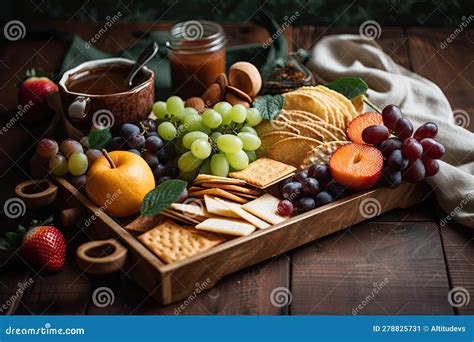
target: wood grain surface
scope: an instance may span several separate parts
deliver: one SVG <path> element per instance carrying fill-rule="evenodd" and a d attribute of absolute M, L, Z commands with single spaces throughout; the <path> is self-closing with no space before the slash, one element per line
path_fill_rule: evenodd
<path fill-rule="evenodd" d="M 80 274 L 72 258 L 74 247 L 88 238 L 81 231 L 68 230 L 68 261 L 64 270 L 56 274 L 37 274 L 20 260 L 1 265 L 0 280 L 0 304 L 10 303 L 0 314 L 268 314 L 353 314 L 353 309 L 366 302 L 356 314 L 472 314 L 474 303 L 456 309 L 448 304 L 448 291 L 454 287 L 464 287 L 474 296 L 474 275 L 472 234 L 465 228 L 453 223 L 441 227 L 438 221 L 445 216 L 436 206 L 432 198 L 427 198 L 424 203 L 413 208 L 396 210 L 359 224 L 349 229 L 307 244 L 297 249 L 225 277 L 216 287 L 192 299 L 166 307 L 159 306 L 123 272 L 107 277 L 92 277 Z M 436 82 L 446 94 L 454 109 L 465 110 L 471 117 L 469 129 L 473 130 L 473 114 L 472 89 L 473 71 L 472 54 L 474 30 L 466 30 L 443 50 L 438 45 L 452 33 L 450 29 L 404 28 L 383 28 L 382 35 L 377 41 L 397 62 Z M 12 86 L 16 81 L 16 75 L 31 67 L 41 66 L 46 70 L 55 71 L 68 47 L 66 43 L 53 39 L 38 39 L 12 43 L 0 47 L 0 82 L 3 86 L 0 110 L 4 113 L 14 111 L 16 104 L 16 91 Z M 16 127 L 0 138 L 0 168 L 2 179 L 1 203 L 11 196 L 12 190 L 19 180 L 23 179 L 32 146 L 39 137 L 28 134 L 20 127 Z M 358 28 L 329 28 L 306 26 L 285 31 L 292 48 L 308 48 L 325 35 L 339 33 L 358 33 Z M 98 43 L 98 47 L 113 51 L 133 44 L 134 39 L 129 32 L 158 27 L 144 24 L 115 24 Z M 246 25 L 234 25 L 225 29 L 231 34 L 231 42 L 238 43 L 263 41 L 269 37 L 262 29 Z M 37 27 L 73 32 L 87 39 L 95 33 L 100 24 L 40 22 Z M 95 304 L 93 298 L 94 291 L 101 287 L 108 287 L 115 293 L 113 302 L 104 307 Z M 281 307 L 273 305 L 270 299 L 273 291 L 281 286 L 290 290 L 292 302 Z M 16 296 L 20 282 L 24 282 L 31 278 L 33 282 L 22 295 Z M 10 229 L 18 222 L 2 217 L 2 231 Z M 385 282 L 383 289 L 371 299 L 367 298 L 381 282 Z M 25 154 L 18 160 L 18 154 Z"/>

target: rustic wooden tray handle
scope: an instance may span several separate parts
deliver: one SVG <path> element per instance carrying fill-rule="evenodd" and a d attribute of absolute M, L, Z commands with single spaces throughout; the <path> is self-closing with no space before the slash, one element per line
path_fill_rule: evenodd
<path fill-rule="evenodd" d="M 98 240 L 85 243 L 79 246 L 76 252 L 76 257 L 79 268 L 88 273 L 93 274 L 107 274 L 115 272 L 121 269 L 124 265 L 126 261 L 128 250 L 115 239 L 110 239 L 106 240 Z M 111 251 L 111 253 L 104 255 L 106 251 Z"/>

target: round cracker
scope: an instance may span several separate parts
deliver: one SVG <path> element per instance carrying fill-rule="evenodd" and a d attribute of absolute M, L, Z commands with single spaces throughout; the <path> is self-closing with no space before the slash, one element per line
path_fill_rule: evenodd
<path fill-rule="evenodd" d="M 302 161 L 299 166 L 300 169 L 304 169 L 308 168 L 311 164 L 324 164 L 324 165 L 328 163 L 331 156 L 339 147 L 344 145 L 350 143 L 350 141 L 333 141 L 331 142 L 324 143 L 309 150 Z"/>
<path fill-rule="evenodd" d="M 273 144 L 268 150 L 268 156 L 273 159 L 293 166 L 298 167 L 309 151 L 314 148 L 322 144 L 322 142 L 315 139 L 304 137 L 297 136 L 299 137 L 292 137 L 281 140 Z"/>
<path fill-rule="evenodd" d="M 261 141 L 261 145 L 257 151 L 256 152 L 256 153 L 259 158 L 268 154 L 268 150 L 272 145 L 278 141 L 288 138 L 293 137 L 298 137 L 298 134 L 292 133 L 293 132 L 279 131 L 273 131 L 275 132 L 270 132 L 260 136 Z"/>
<path fill-rule="evenodd" d="M 284 94 L 284 102 L 283 109 L 288 110 L 302 110 L 316 114 L 319 117 L 324 121 L 329 122 L 328 119 L 329 119 L 327 107 L 317 99 L 309 94 L 298 93 L 297 91 L 295 91 Z"/>
<path fill-rule="evenodd" d="M 333 90 L 328 88 L 321 85 L 317 86 L 317 87 L 320 91 L 325 92 L 331 95 L 336 98 L 345 106 L 347 111 L 350 116 L 350 120 L 354 119 L 355 117 L 359 115 L 353 105 L 352 102 L 343 95 Z M 346 126 L 348 124 L 347 120 L 346 122 Z"/>
<path fill-rule="evenodd" d="M 298 134 L 300 133 L 298 129 L 285 122 L 277 121 L 278 120 L 269 121 L 265 120 L 258 125 L 254 127 L 256 130 L 259 136 L 262 136 L 268 133 L 276 131 L 285 132 L 289 132 L 293 133 Z"/>

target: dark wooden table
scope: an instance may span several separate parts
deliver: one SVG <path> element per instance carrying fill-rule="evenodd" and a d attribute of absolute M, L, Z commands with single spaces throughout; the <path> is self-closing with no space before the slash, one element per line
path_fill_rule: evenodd
<path fill-rule="evenodd" d="M 226 277 L 215 288 L 187 301 L 180 314 L 347 314 L 393 314 L 473 314 L 474 300 L 460 308 L 453 308 L 448 301 L 448 292 L 455 287 L 464 287 L 474 296 L 474 247 L 469 229 L 454 223 L 441 227 L 438 221 L 445 216 L 430 196 L 423 204 L 409 209 L 393 211 Z M 72 228 L 64 232 L 68 238 L 68 261 L 63 270 L 56 274 L 37 274 L 20 260 L 12 264 L 2 265 L 0 272 L 0 305 L 7 304 L 1 313 L 16 314 L 173 314 L 180 303 L 166 307 L 159 306 L 125 274 L 118 274 L 108 277 L 92 277 L 81 273 L 74 263 L 74 248 L 86 238 Z M 440 86 L 447 96 L 454 110 L 463 110 L 471 115 L 470 131 L 474 131 L 474 103 L 472 99 L 474 68 L 473 58 L 474 30 L 465 30 L 443 50 L 439 45 L 452 33 L 453 29 L 433 29 L 386 27 L 377 41 L 398 63 L 432 80 Z M 1 106 L 3 121 L 7 118 L 6 112 L 14 110 L 16 106 L 16 90 L 12 87 L 18 75 L 27 68 L 40 66 L 49 71 L 55 71 L 68 47 L 66 43 L 53 39 L 20 40 L 2 47 L 0 54 Z M 20 125 L 16 125 L 7 135 L 0 135 L 1 204 L 11 196 L 16 183 L 26 177 L 24 170 L 36 139 Z M 165 24 L 127 24 L 117 23 L 99 39 L 97 46 L 110 52 L 128 47 L 136 40 L 130 32 L 137 30 L 145 31 L 167 29 Z M 323 36 L 336 33 L 358 33 L 358 28 L 299 27 L 286 29 L 285 33 L 292 49 L 309 48 Z M 231 44 L 265 41 L 269 37 L 265 30 L 250 24 L 225 26 Z M 27 24 L 28 31 L 37 28 L 74 32 L 87 40 L 97 32 L 101 24 L 48 22 Z M 102 286 L 112 289 L 115 301 L 109 306 L 99 307 L 91 301 L 93 291 Z M 291 303 L 282 307 L 272 305 L 269 297 L 276 287 L 288 288 L 292 295 Z M 1 217 L 1 231 L 12 228 L 19 221 Z M 30 280 L 34 282 L 22 293 L 18 293 L 19 283 Z M 374 293 L 380 282 L 384 282 L 383 288 Z"/>

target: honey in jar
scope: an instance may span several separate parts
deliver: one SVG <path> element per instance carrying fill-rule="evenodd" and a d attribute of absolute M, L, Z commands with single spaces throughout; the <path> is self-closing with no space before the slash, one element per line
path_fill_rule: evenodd
<path fill-rule="evenodd" d="M 174 25 L 169 32 L 169 41 L 167 45 L 169 49 L 169 58 L 171 70 L 171 74 L 172 86 L 174 93 L 185 99 L 194 96 L 201 96 L 216 79 L 219 74 L 225 72 L 225 37 L 223 29 L 219 24 L 209 21 L 197 21 L 193 20 Z"/>

